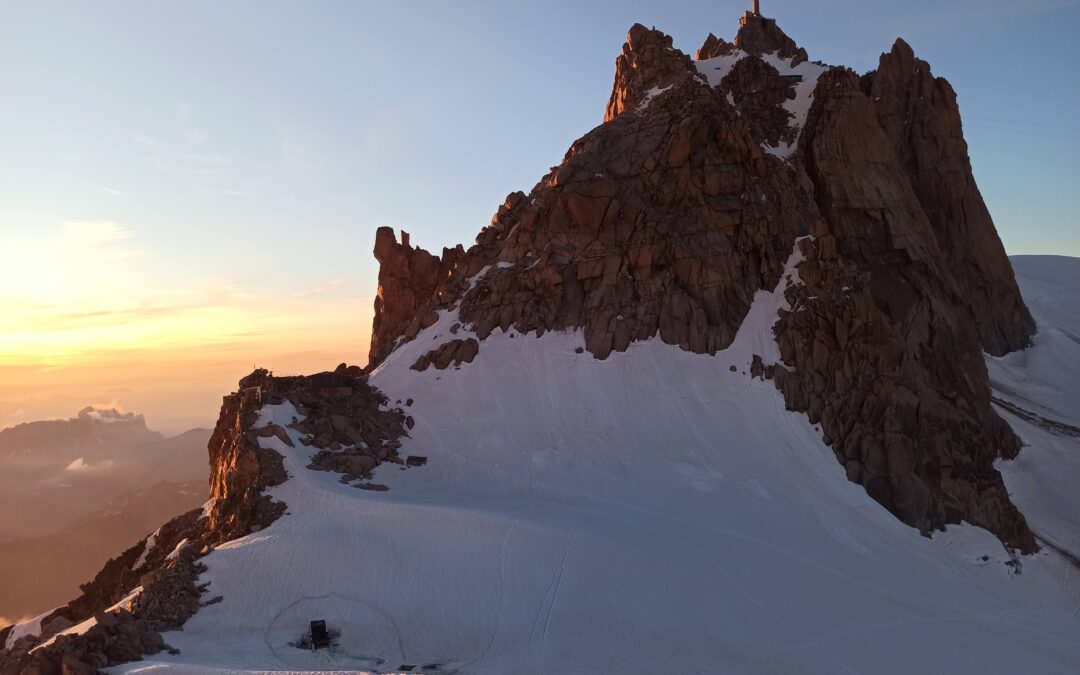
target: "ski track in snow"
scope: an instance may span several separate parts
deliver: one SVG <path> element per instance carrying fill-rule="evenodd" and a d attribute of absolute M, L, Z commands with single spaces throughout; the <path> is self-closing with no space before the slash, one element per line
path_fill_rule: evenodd
<path fill-rule="evenodd" d="M 444 371 L 408 369 L 419 355 L 449 339 L 456 309 L 393 353 L 371 378 L 393 401 L 412 397 L 415 426 L 401 451 L 430 458 L 423 468 L 378 467 L 375 479 L 391 487 L 383 494 L 340 485 L 336 475 L 306 470 L 311 449 L 260 438 L 284 456 L 290 479 L 270 492 L 289 506 L 287 515 L 265 530 L 224 545 L 205 558 L 211 593 L 225 597 L 164 638 L 182 651 L 111 669 L 113 673 L 393 672 L 408 663 L 430 673 L 700 673 L 773 674 L 896 673 L 1062 674 L 1080 672 L 1080 575 L 1073 564 L 1050 549 L 1022 558 L 1022 574 L 1010 574 L 1008 552 L 987 532 L 964 524 L 926 538 L 898 521 L 846 479 L 843 469 L 804 415 L 788 412 L 772 384 L 747 377 L 753 353 L 770 363 L 780 358 L 770 329 L 784 301 L 780 290 L 759 293 L 731 348 L 712 357 L 690 354 L 654 339 L 600 361 L 574 351 L 585 344 L 580 332 L 527 335 L 497 332 L 482 341 L 475 362 Z M 1080 334 L 1074 285 L 1025 275 L 1046 265 L 1018 259 L 1018 277 L 1041 329 L 1031 350 L 987 361 L 993 380 L 1025 395 L 1048 418 L 1069 421 L 1077 414 L 1080 384 L 1068 378 L 1070 364 L 1080 363 L 1080 347 L 1065 334 Z M 1080 551 L 1080 441 L 1052 434 L 1001 410 L 1027 444 L 1016 461 L 999 463 L 1009 490 L 1036 530 L 1067 550 Z M 324 618 L 342 634 L 337 653 L 313 653 L 290 647 L 313 618 Z M 289 404 L 264 407 L 260 420 L 289 424 L 296 412 Z M 793 254 L 783 283 L 799 261 Z"/>

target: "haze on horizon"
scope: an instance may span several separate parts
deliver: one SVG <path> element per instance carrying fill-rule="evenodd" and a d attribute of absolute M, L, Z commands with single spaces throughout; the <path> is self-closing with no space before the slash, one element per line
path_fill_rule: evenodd
<path fill-rule="evenodd" d="M 370 252 L 378 225 L 411 231 L 414 243 L 429 249 L 470 241 L 510 191 L 530 189 L 573 140 L 602 120 L 616 57 L 628 27 L 637 21 L 671 33 L 678 48 L 692 54 L 709 31 L 731 38 L 746 2 L 606 2 L 552 2 L 530 8 L 495 2 L 390 4 L 253 2 L 164 4 L 135 2 L 6 4 L 0 35 L 0 73 L 7 93 L 0 132 L 0 304 L 0 428 L 30 420 L 69 416 L 91 404 L 142 412 L 154 429 L 170 433 L 213 423 L 221 398 L 255 364 L 288 374 L 365 363 L 378 268 Z M 919 2 L 763 1 L 763 9 L 817 59 L 866 72 L 899 35 L 957 89 L 977 180 L 1009 253 L 1080 254 L 1080 96 L 1072 52 L 1080 6 L 1075 0 Z"/>

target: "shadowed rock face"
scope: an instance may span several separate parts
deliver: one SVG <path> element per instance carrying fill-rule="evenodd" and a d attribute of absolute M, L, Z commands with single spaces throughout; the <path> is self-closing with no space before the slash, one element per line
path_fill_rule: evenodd
<path fill-rule="evenodd" d="M 379 344 L 410 340 L 437 319 L 436 311 L 457 308 L 466 332 L 450 336 L 415 367 L 466 367 L 492 330 L 537 331 L 583 328 L 589 352 L 598 359 L 654 336 L 689 351 L 712 354 L 729 346 L 757 290 L 774 288 L 796 244 L 806 258 L 798 269 L 803 285 L 791 291 L 792 308 L 775 326 L 783 362 L 754 368 L 773 376 L 790 409 L 804 411 L 822 430 L 852 479 L 904 521 L 925 532 L 962 519 L 985 526 L 1011 546 L 1030 552 L 1035 544 L 1022 516 L 1011 503 L 992 461 L 1017 454 L 1019 441 L 991 409 L 982 348 L 995 353 L 1025 346 L 1034 329 L 982 200 L 973 184 L 952 91 L 899 46 L 882 58 L 882 70 L 861 78 L 843 68 L 830 69 L 818 79 L 810 112 L 800 132 L 783 105 L 792 90 L 760 54 L 774 54 L 794 65 L 807 57 L 773 22 L 750 16 L 732 45 L 710 35 L 698 55 L 708 57 L 748 51 L 713 88 L 665 34 L 634 25 L 616 63 L 615 83 L 603 124 L 579 139 L 529 195 L 514 192 L 468 250 L 441 263 L 440 279 L 426 301 L 418 301 L 400 334 L 383 331 Z M 786 161 L 762 151 L 780 139 L 799 137 L 798 150 Z"/>
<path fill-rule="evenodd" d="M 873 103 L 861 93 L 856 75 L 838 68 L 822 75 L 803 139 L 804 158 L 824 217 L 814 239 L 801 242 L 807 259 L 799 269 L 804 285 L 795 289 L 792 300 L 795 311 L 785 314 L 775 328 L 785 366 L 773 374 L 790 407 L 808 413 L 811 422 L 820 424 L 851 480 L 865 485 L 869 494 L 906 522 L 925 532 L 944 523 L 966 520 L 996 532 L 1007 544 L 1030 551 L 1036 546 L 1022 516 L 1012 504 L 993 462 L 999 457 L 1014 457 L 1020 444 L 1007 425 L 991 410 L 989 385 L 976 328 L 970 320 L 970 308 L 959 301 L 961 285 L 950 275 L 935 232 L 876 118 Z"/>
<path fill-rule="evenodd" d="M 795 65 L 808 59 L 806 50 L 800 47 L 779 28 L 775 20 L 763 17 L 746 11 L 740 22 L 741 26 L 734 40 L 734 45 L 745 52 L 756 55 L 771 53 L 785 59 L 794 59 Z"/>
<path fill-rule="evenodd" d="M 720 91 L 731 96 L 731 100 L 751 127 L 756 137 L 760 137 L 773 147 L 781 142 L 794 143 L 798 132 L 790 125 L 792 115 L 782 106 L 793 94 L 793 84 L 779 75 L 775 67 L 758 58 L 744 58 L 737 62 L 719 86 Z"/>
<path fill-rule="evenodd" d="M 933 77 L 929 64 L 916 58 L 909 44 L 898 38 L 890 52 L 881 55 L 878 70 L 862 77 L 862 89 L 874 103 L 879 122 L 891 142 L 899 163 L 907 175 L 942 248 L 942 256 L 964 295 L 958 299 L 969 306 L 985 351 L 998 356 L 1028 346 L 1035 325 L 1019 293 L 1012 269 L 986 206 L 974 181 L 955 93 L 947 80 Z"/>

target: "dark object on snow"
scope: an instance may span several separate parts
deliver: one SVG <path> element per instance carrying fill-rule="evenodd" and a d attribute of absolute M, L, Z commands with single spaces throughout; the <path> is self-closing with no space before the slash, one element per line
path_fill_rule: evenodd
<path fill-rule="evenodd" d="M 406 462 L 407 466 L 414 467 L 424 466 L 427 462 L 427 458 L 423 456 L 418 456 L 412 455 L 407 458 Z"/>
<path fill-rule="evenodd" d="M 389 490 L 389 487 L 383 484 L 369 483 L 361 483 L 354 486 L 355 487 L 364 490 L 380 492 L 384 492 Z"/>
<path fill-rule="evenodd" d="M 336 649 L 340 636 L 340 632 L 332 629 L 328 629 L 325 620 L 312 620 L 309 625 L 309 629 L 306 633 L 302 634 L 298 643 L 290 643 L 290 645 L 301 649 L 315 651 L 319 649 L 328 649 L 332 652 Z"/>
<path fill-rule="evenodd" d="M 327 648 L 331 646 L 330 637 L 328 633 L 325 620 L 314 620 L 310 622 L 310 636 L 309 640 L 312 651 L 322 648 Z"/>

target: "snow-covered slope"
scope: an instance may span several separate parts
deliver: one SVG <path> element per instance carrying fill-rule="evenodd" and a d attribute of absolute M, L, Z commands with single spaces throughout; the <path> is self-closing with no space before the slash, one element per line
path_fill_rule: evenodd
<path fill-rule="evenodd" d="M 291 478 L 271 492 L 289 504 L 289 513 L 269 528 L 221 547 L 205 558 L 210 594 L 225 598 L 199 611 L 180 632 L 164 635 L 181 653 L 112 669 L 116 673 L 403 670 L 469 673 L 1076 673 L 1080 667 L 1079 569 L 1050 549 L 1014 562 L 990 533 L 965 525 L 927 539 L 895 519 L 852 483 L 805 415 L 787 412 L 773 384 L 748 377 L 751 354 L 776 355 L 770 329 L 783 295 L 760 292 L 732 347 L 714 357 L 686 353 L 653 339 L 599 361 L 584 352 L 580 333 L 489 335 L 475 361 L 457 369 L 412 371 L 417 356 L 446 339 L 453 312 L 390 355 L 371 378 L 393 400 L 411 398 L 415 425 L 401 452 L 430 458 L 423 468 L 379 467 L 375 478 L 391 488 L 379 494 L 342 485 L 336 475 L 304 469 L 312 450 L 271 438 L 260 441 L 283 454 Z M 1034 508 L 1033 524 L 1064 544 L 1076 541 L 1077 499 L 1057 501 L 1075 481 L 1080 442 L 1009 417 L 1028 444 L 1017 463 L 1001 466 L 1021 508 Z M 1031 351 L 990 364 L 996 380 L 1048 393 L 1037 400 L 1049 414 L 1080 400 L 1080 386 L 1066 378 L 1044 385 L 1040 378 L 1078 352 L 1056 339 L 1059 303 L 1028 294 L 1043 330 Z M 337 651 L 312 653 L 289 646 L 316 617 L 342 632 Z M 289 424 L 297 411 L 288 404 L 263 408 L 263 420 Z M 1046 279 L 1048 297 L 1075 299 L 1075 286 L 1053 287 L 1059 276 Z M 1033 283 L 1020 260 L 1021 286 Z"/>
<path fill-rule="evenodd" d="M 1040 544 L 1063 549 L 1080 561 L 1080 259 L 1060 256 L 1018 256 L 1011 259 L 1025 300 L 1038 325 L 1032 348 L 999 358 L 987 357 L 987 363 L 998 410 L 1027 445 L 1014 461 L 997 463 L 1014 500 L 1025 515 Z M 1078 568 L 1072 584 L 1080 588 L 1080 572 Z"/>

